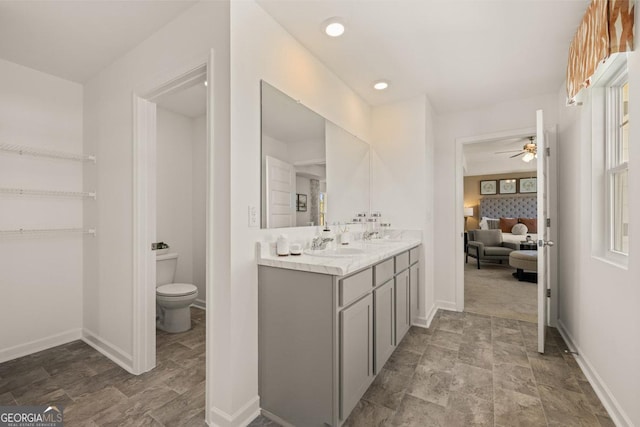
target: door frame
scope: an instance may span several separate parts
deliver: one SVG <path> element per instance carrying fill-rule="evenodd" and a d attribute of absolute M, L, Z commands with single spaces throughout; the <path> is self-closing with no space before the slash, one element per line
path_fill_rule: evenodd
<path fill-rule="evenodd" d="M 150 248 L 156 237 L 156 105 L 153 101 L 162 95 L 178 91 L 204 75 L 208 82 L 213 82 L 214 54 L 212 49 L 208 55 L 197 59 L 166 75 L 149 81 L 133 92 L 133 251 L 132 255 L 133 271 L 133 298 L 132 302 L 133 336 L 132 366 L 133 373 L 139 375 L 156 367 L 156 323 L 155 319 L 156 303 L 155 287 L 156 273 L 156 264 L 155 255 Z M 205 260 L 206 278 L 205 282 L 206 294 L 206 307 L 212 307 L 210 286 L 213 275 L 212 249 L 211 204 L 213 199 L 214 131 L 213 115 L 214 84 L 208 84 L 206 121 L 207 125 L 206 148 L 207 155 L 206 176 L 206 254 Z M 206 313 L 207 336 L 209 335 L 210 323 L 213 317 Z"/>
<path fill-rule="evenodd" d="M 456 172 L 455 189 L 455 206 L 453 211 L 457 213 L 455 221 L 455 282 L 455 309 L 460 312 L 464 311 L 464 217 L 463 213 L 464 205 L 464 166 L 463 149 L 465 145 L 492 141 L 500 139 L 521 138 L 536 134 L 536 126 L 532 127 L 516 129 L 467 137 L 460 137 L 455 139 L 455 168 Z M 551 150 L 552 155 L 546 159 L 549 161 L 549 177 L 550 204 L 548 211 L 551 221 L 550 233 L 551 239 L 557 242 L 557 173 L 556 126 L 545 127 L 547 139 L 547 145 Z M 548 313 L 547 323 L 552 326 L 556 326 L 557 312 L 557 250 L 550 251 L 551 273 L 550 283 L 551 295 Z"/>

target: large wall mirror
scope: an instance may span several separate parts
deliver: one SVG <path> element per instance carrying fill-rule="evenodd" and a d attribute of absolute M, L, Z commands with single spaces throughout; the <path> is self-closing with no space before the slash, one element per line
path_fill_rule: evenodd
<path fill-rule="evenodd" d="M 357 212 L 369 211 L 370 195 L 370 156 L 369 145 L 306 107 L 269 84 L 261 81 L 262 159 L 261 184 L 262 188 L 261 215 L 261 228 L 274 228 L 319 225 L 350 222 Z"/>

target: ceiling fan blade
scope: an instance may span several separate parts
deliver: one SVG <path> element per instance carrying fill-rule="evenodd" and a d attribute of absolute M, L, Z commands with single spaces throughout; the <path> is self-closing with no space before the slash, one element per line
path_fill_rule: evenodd
<path fill-rule="evenodd" d="M 515 155 L 511 156 L 510 157 L 510 158 L 514 158 L 522 155 L 526 153 L 526 151 L 523 151 Z"/>
<path fill-rule="evenodd" d="M 494 154 L 498 154 L 511 153 L 519 152 L 523 151 L 519 149 L 517 150 L 512 150 L 506 151 L 494 152 Z"/>

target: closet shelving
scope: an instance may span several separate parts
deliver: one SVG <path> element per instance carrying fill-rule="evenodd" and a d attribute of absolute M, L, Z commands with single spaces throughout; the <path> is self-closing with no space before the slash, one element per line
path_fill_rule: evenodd
<path fill-rule="evenodd" d="M 74 161 L 96 163 L 96 157 L 92 155 L 88 155 L 49 150 L 13 144 L 0 143 L 0 152 L 6 152 L 24 155 Z M 81 234 L 96 235 L 96 230 L 92 228 L 87 229 L 83 228 L 38 228 L 0 229 L 0 237 L 23 236 L 43 236 L 63 234 Z M 82 192 L 16 188 L 4 187 L 0 187 L 0 194 L 6 194 L 30 196 L 64 197 L 67 198 L 89 198 L 96 199 L 96 191 Z"/>
<path fill-rule="evenodd" d="M 70 228 L 43 228 L 41 229 L 20 229 L 0 230 L 0 235 L 7 236 L 35 235 L 41 234 L 46 235 L 58 234 L 63 233 L 70 233 L 96 235 L 96 229 Z"/>
<path fill-rule="evenodd" d="M 59 159 L 96 163 L 96 157 L 92 155 L 87 155 L 56 151 L 12 144 L 2 143 L 4 144 L 0 144 L 0 151 L 15 153 L 21 155 L 26 155 Z"/>
<path fill-rule="evenodd" d="M 4 188 L 0 188 L 0 194 L 26 195 L 27 196 L 41 196 L 82 198 L 85 197 L 89 198 L 96 199 L 96 192 L 83 192 L 61 191 L 43 190 L 31 189 L 9 188 Z"/>

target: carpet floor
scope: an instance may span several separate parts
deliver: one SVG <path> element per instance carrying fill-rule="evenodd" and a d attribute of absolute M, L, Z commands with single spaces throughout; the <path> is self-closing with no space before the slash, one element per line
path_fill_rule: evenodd
<path fill-rule="evenodd" d="M 469 263 L 465 264 L 465 289 L 464 300 L 466 312 L 537 323 L 537 283 L 520 282 L 511 275 L 516 270 L 507 264 L 481 263 L 481 269 L 477 269 L 475 260 L 470 258 Z"/>

